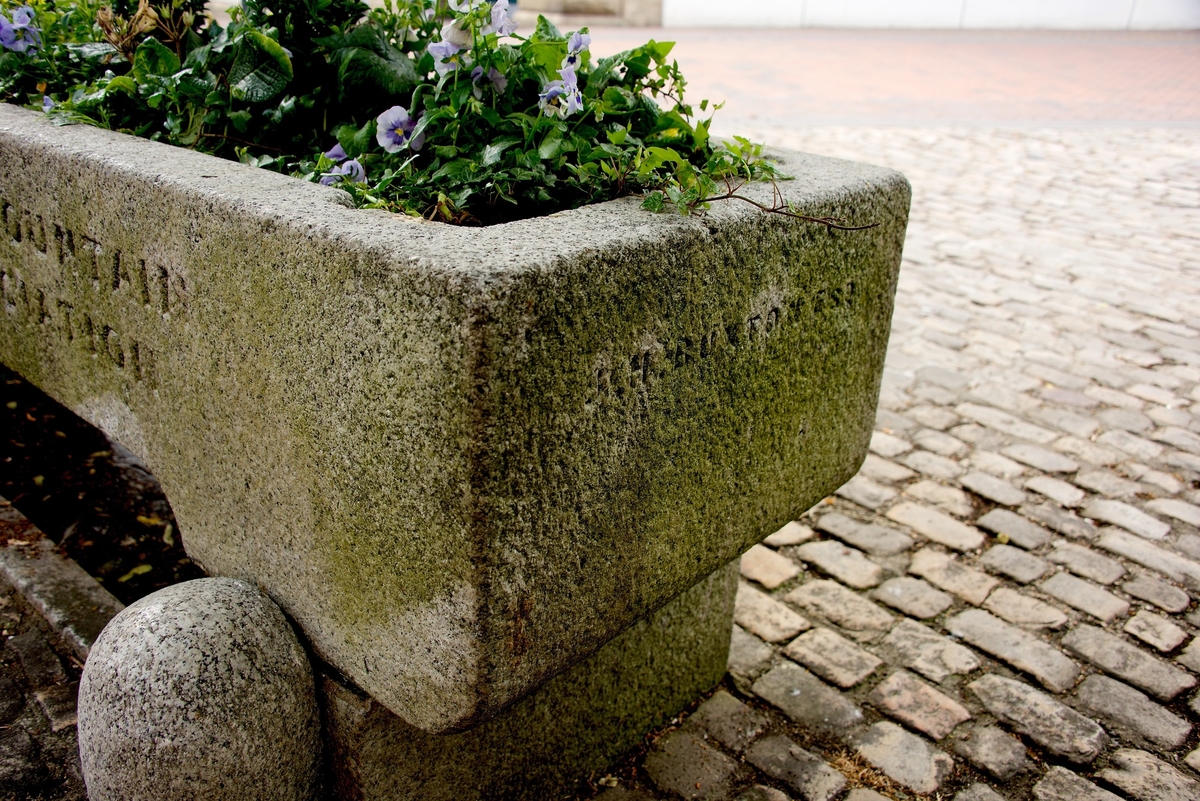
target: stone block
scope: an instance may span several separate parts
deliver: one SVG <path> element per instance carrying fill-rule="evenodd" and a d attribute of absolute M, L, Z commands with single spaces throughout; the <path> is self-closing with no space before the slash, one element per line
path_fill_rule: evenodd
<path fill-rule="evenodd" d="M 858 589 L 868 589 L 880 583 L 885 575 L 882 567 L 869 559 L 861 552 L 835 541 L 807 542 L 796 549 L 796 556 L 801 560 L 817 567 L 820 571 L 837 579 L 848 586 Z"/>
<path fill-rule="evenodd" d="M 738 625 L 733 625 L 728 663 L 728 670 L 736 680 L 751 680 L 764 670 L 775 654 L 774 649 L 754 635 L 748 633 Z"/>
<path fill-rule="evenodd" d="M 885 556 L 901 553 L 909 549 L 913 543 L 912 538 L 896 529 L 878 524 L 864 524 L 838 513 L 830 513 L 822 516 L 816 524 L 818 528 L 851 545 L 872 554 Z"/>
<path fill-rule="evenodd" d="M 972 472 L 960 478 L 960 482 L 964 487 L 981 496 L 1001 505 L 1012 506 L 1018 506 L 1024 503 L 1027 497 L 1025 493 L 1006 481 L 986 473 L 978 472 Z"/>
<path fill-rule="evenodd" d="M 1067 573 L 1057 573 L 1038 585 L 1042 591 L 1068 605 L 1093 616 L 1107 624 L 1126 614 L 1130 608 L 1130 604 L 1109 592 Z"/>
<path fill-rule="evenodd" d="M 777 600 L 745 583 L 739 583 L 735 612 L 735 619 L 740 626 L 769 642 L 784 642 L 796 636 L 799 632 L 807 630 L 811 625 L 808 621 Z"/>
<path fill-rule="evenodd" d="M 1137 801 L 1189 801 L 1200 797 L 1200 783 L 1184 774 L 1169 764 L 1147 752 L 1134 749 L 1119 749 L 1111 755 L 1112 767 L 1100 771 L 1097 777 L 1112 784 Z"/>
<path fill-rule="evenodd" d="M 0 359 L 46 393 L 98 426 L 149 464 L 172 503 L 189 555 L 210 573 L 259 583 L 301 628 L 316 653 L 389 708 L 423 730 L 443 733 L 477 724 L 582 659 L 855 476 L 871 438 L 910 194 L 906 180 L 895 171 L 796 153 L 780 154 L 785 198 L 813 215 L 853 213 L 879 227 L 845 234 L 762 214 L 747 204 L 721 204 L 702 217 L 646 213 L 636 197 L 487 228 L 456 227 L 349 207 L 343 191 L 89 126 L 55 127 L 39 113 L 0 106 L 0 160 L 23 167 L 2 172 Z M 772 186 L 744 188 L 769 203 Z"/>
<path fill-rule="evenodd" d="M 998 779 L 1004 781 L 1033 768 L 1033 763 L 1030 759 L 1025 746 L 1020 739 L 996 726 L 977 726 L 954 741 L 954 748 L 957 753 Z"/>
<path fill-rule="evenodd" d="M 1172 651 L 1182 643 L 1187 637 L 1186 631 L 1162 616 L 1144 610 L 1139 612 L 1125 624 L 1124 631 L 1164 653 Z"/>
<path fill-rule="evenodd" d="M 1147 539 L 1158 540 L 1164 539 L 1171 529 L 1170 525 L 1149 515 L 1130 505 L 1120 501 L 1101 499 L 1097 499 L 1092 501 L 1084 511 L 1084 516 L 1113 524 L 1126 529 Z"/>
<path fill-rule="evenodd" d="M 933 793 L 954 767 L 953 759 L 923 739 L 890 722 L 879 722 L 870 727 L 857 741 L 857 752 L 894 781 L 918 793 Z"/>
<path fill-rule="evenodd" d="M 910 502 L 904 502 L 894 506 L 888 510 L 887 515 L 890 519 L 907 526 L 925 537 L 948 547 L 962 551 L 972 550 L 983 544 L 984 539 L 983 534 L 976 529 L 960 522 L 944 512 Z"/>
<path fill-rule="evenodd" d="M 1046 557 L 1049 561 L 1066 566 L 1070 571 L 1103 584 L 1111 584 L 1123 576 L 1126 571 L 1120 563 L 1083 546 L 1058 540 Z"/>
<path fill-rule="evenodd" d="M 854 643 L 826 628 L 818 628 L 801 635 L 784 649 L 785 655 L 803 665 L 821 678 L 842 688 L 850 688 L 867 678 L 882 664 L 882 660 Z"/>
<path fill-rule="evenodd" d="M 947 621 L 946 628 L 949 632 L 985 652 L 1032 676 L 1053 692 L 1062 692 L 1073 686 L 1081 672 L 1079 666 L 1052 645 L 1029 633 L 1006 623 L 981 610 L 972 609 L 961 613 Z"/>
<path fill-rule="evenodd" d="M 755 739 L 767 731 L 771 721 L 766 715 L 738 700 L 720 688 L 713 696 L 702 704 L 687 720 L 687 726 L 697 726 L 705 730 L 726 747 L 735 752 L 741 753 Z"/>
<path fill-rule="evenodd" d="M 1123 801 L 1120 797 L 1099 787 L 1069 770 L 1054 765 L 1033 788 L 1034 797 L 1039 801 Z"/>
<path fill-rule="evenodd" d="M 1188 673 L 1146 653 L 1141 649 L 1097 627 L 1086 625 L 1080 625 L 1068 633 L 1062 640 L 1063 647 L 1108 673 L 1124 680 L 1151 693 L 1162 700 L 1169 701 L 1183 691 L 1196 685 L 1196 679 Z"/>
<path fill-rule="evenodd" d="M 924 578 L 934 585 L 953 594 L 974 605 L 981 605 L 995 586 L 1000 582 L 983 572 L 962 564 L 949 555 L 934 550 L 929 547 L 915 553 L 909 567 L 910 572 Z"/>
<path fill-rule="evenodd" d="M 1028 550 L 1039 548 L 1051 539 L 1051 533 L 1044 528 L 1017 514 L 1007 510 L 994 509 L 979 519 L 977 525 L 996 534 L 998 538 L 1002 537 L 1013 544 Z"/>
<path fill-rule="evenodd" d="M 786 557 L 759 543 L 742 555 L 740 562 L 741 573 L 744 577 L 757 582 L 768 589 L 775 589 L 801 573 L 799 566 Z"/>
<path fill-rule="evenodd" d="M 1050 568 L 1043 560 L 1015 547 L 1004 545 L 995 545 L 982 556 L 980 562 L 991 571 L 1005 575 L 1021 583 L 1030 583 L 1045 574 Z"/>
<path fill-rule="evenodd" d="M 701 730 L 689 726 L 670 733 L 659 740 L 645 758 L 643 767 L 656 787 L 665 793 L 676 794 L 685 799 L 709 799 L 726 797 L 733 777 L 738 768 L 738 763 L 705 738 Z"/>
<path fill-rule="evenodd" d="M 970 649 L 939 634 L 927 626 L 908 620 L 903 620 L 883 639 L 882 644 L 896 652 L 898 662 L 920 673 L 933 681 L 938 682 L 953 674 L 967 674 L 979 668 L 980 661 Z"/>
<path fill-rule="evenodd" d="M 1146 695 L 1122 683 L 1101 675 L 1091 675 L 1082 682 L 1076 693 L 1076 705 L 1099 718 L 1110 726 L 1139 740 L 1170 750 L 1180 747 L 1192 730 L 1192 725 L 1149 699 Z"/>
<path fill-rule="evenodd" d="M 1187 593 L 1165 582 L 1140 573 L 1130 580 L 1121 585 L 1122 591 L 1136 598 L 1149 602 L 1171 613 L 1180 613 L 1186 610 L 1190 604 L 1190 599 Z"/>
<path fill-rule="evenodd" d="M 814 754 L 800 747 L 784 735 L 776 735 L 762 739 L 746 752 L 746 760 L 779 782 L 783 782 L 807 801 L 832 801 L 846 785 L 845 777 Z"/>
<path fill-rule="evenodd" d="M 869 635 L 887 631 L 895 621 L 895 617 L 874 603 L 835 582 L 827 580 L 818 580 L 808 582 L 787 594 L 785 600 L 823 617 L 844 629 Z"/>
<path fill-rule="evenodd" d="M 844 738 L 852 727 L 862 722 L 863 715 L 860 709 L 838 691 L 830 687 L 808 671 L 793 663 L 785 662 L 770 671 L 753 684 L 753 692 L 759 697 L 777 707 L 798 724 L 836 738 Z"/>
<path fill-rule="evenodd" d="M 954 600 L 951 595 L 934 588 L 922 580 L 905 576 L 890 579 L 871 592 L 872 598 L 915 618 L 926 619 L 939 615 L 952 605 Z"/>
<path fill-rule="evenodd" d="M 876 687 L 869 697 L 870 703 L 889 715 L 937 740 L 944 738 L 959 724 L 971 719 L 971 714 L 959 703 L 904 671 L 897 671 Z"/>
<path fill-rule="evenodd" d="M 554 678 L 487 723 L 461 733 L 435 736 L 408 724 L 377 701 L 328 672 L 320 682 L 334 784 L 331 797 L 372 801 L 532 801 L 574 794 L 589 773 L 603 771 L 617 757 L 721 680 L 725 667 L 736 582 L 736 564 L 730 564 L 610 642 L 586 660 Z"/>
<path fill-rule="evenodd" d="M 1000 587 L 991 593 L 984 605 L 985 609 L 1009 622 L 1025 628 L 1037 629 L 1042 628 L 1059 629 L 1069 621 L 1067 615 L 1057 608 L 1016 590 L 1006 587 Z"/>
<path fill-rule="evenodd" d="M 967 685 L 988 711 L 1056 755 L 1075 763 L 1085 764 L 1094 761 L 1108 744 L 1109 739 L 1099 724 L 1073 710 L 1046 694 L 1022 682 L 989 674 Z"/>

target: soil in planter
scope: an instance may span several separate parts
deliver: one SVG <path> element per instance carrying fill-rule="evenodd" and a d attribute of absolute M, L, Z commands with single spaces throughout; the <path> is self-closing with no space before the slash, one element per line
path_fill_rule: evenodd
<path fill-rule="evenodd" d="M 185 555 L 177 523 L 158 481 L 134 455 L 106 438 L 102 432 L 50 398 L 8 368 L 0 366 L 0 493 L 72 558 L 126 605 L 162 587 L 206 575 Z"/>

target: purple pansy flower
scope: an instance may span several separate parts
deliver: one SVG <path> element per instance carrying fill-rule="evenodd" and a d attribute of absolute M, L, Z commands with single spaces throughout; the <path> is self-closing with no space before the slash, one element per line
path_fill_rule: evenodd
<path fill-rule="evenodd" d="M 502 94 L 505 90 L 508 82 L 506 76 L 493 66 L 488 70 L 486 78 L 497 92 Z M 471 77 L 473 82 L 473 93 L 477 100 L 482 98 L 482 88 L 479 84 L 484 77 L 484 71 L 482 66 L 475 66 L 471 73 Z"/>
<path fill-rule="evenodd" d="M 435 58 L 435 69 L 440 76 L 444 76 L 450 72 L 467 65 L 469 60 L 467 54 L 463 53 L 462 48 L 452 42 L 443 41 L 428 45 L 428 52 Z"/>
<path fill-rule="evenodd" d="M 377 119 L 377 131 L 376 138 L 379 145 L 388 153 L 395 153 L 407 148 L 417 152 L 424 144 L 424 132 L 414 137 L 411 135 L 418 122 L 408 115 L 407 109 L 397 105 L 382 113 Z"/>
<path fill-rule="evenodd" d="M 348 159 L 348 155 L 339 143 L 328 151 L 324 153 L 324 156 L 335 162 L 340 162 Z"/>
<path fill-rule="evenodd" d="M 347 178 L 356 183 L 365 182 L 365 170 L 359 161 L 351 159 L 339 165 L 334 167 L 328 172 L 323 174 L 320 183 L 327 186 L 338 183 Z"/>
<path fill-rule="evenodd" d="M 48 113 L 56 104 L 48 95 L 43 95 L 43 103 L 42 105 L 44 113 Z"/>
<path fill-rule="evenodd" d="M 568 52 L 566 57 L 563 62 L 563 68 L 575 69 L 579 66 L 581 53 L 590 46 L 591 40 L 589 34 L 583 34 L 577 31 L 572 34 L 568 41 Z"/>
<path fill-rule="evenodd" d="M 450 20 L 441 29 L 440 35 L 443 42 L 448 42 L 455 45 L 460 48 L 469 47 L 473 41 L 473 36 L 471 30 L 463 24 L 463 20 Z"/>
<path fill-rule="evenodd" d="M 41 46 L 41 40 L 38 30 L 33 24 L 36 19 L 35 13 L 30 6 L 22 6 L 13 11 L 11 21 L 0 12 L 0 45 L 9 50 L 23 53 Z"/>
<path fill-rule="evenodd" d="M 495 32 L 498 36 L 506 36 L 510 35 L 516 31 L 518 27 L 518 23 L 509 16 L 509 0 L 499 0 L 492 6 L 490 30 L 485 28 L 485 33 Z"/>
<path fill-rule="evenodd" d="M 577 77 L 573 68 L 565 67 L 558 71 L 561 79 L 548 84 L 545 91 L 539 97 L 539 106 L 546 116 L 557 116 L 562 119 L 583 109 L 583 96 L 577 84 Z"/>

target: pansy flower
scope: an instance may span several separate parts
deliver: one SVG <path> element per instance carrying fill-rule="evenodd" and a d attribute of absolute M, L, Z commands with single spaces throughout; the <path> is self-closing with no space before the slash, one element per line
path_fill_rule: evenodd
<path fill-rule="evenodd" d="M 590 36 L 576 31 L 571 36 L 568 41 L 568 53 L 562 64 L 564 69 L 575 69 L 579 66 L 581 53 L 589 47 L 591 42 Z"/>
<path fill-rule="evenodd" d="M 424 132 L 414 137 L 412 134 L 418 122 L 411 117 L 405 108 L 397 105 L 383 112 L 377 119 L 377 129 L 376 138 L 379 145 L 388 153 L 396 153 L 406 148 L 416 151 L 420 150 L 424 142 Z"/>
<path fill-rule="evenodd" d="M 11 21 L 2 13 L 0 13 L 0 45 L 6 49 L 15 52 L 24 53 L 41 46 L 41 38 L 38 30 L 34 25 L 36 18 L 34 10 L 28 6 L 20 6 L 13 11 Z"/>
<path fill-rule="evenodd" d="M 468 54 L 459 46 L 449 41 L 443 41 L 428 45 L 428 51 L 435 59 L 435 69 L 439 76 L 444 76 L 451 72 L 468 65 L 470 60 Z"/>
<path fill-rule="evenodd" d="M 518 24 L 509 14 L 509 0 L 497 0 L 491 10 L 491 24 L 483 29 L 483 33 L 488 34 L 493 32 L 500 36 L 509 36 L 517 30 Z"/>
<path fill-rule="evenodd" d="M 492 67 L 488 71 L 486 75 L 487 82 L 491 83 L 496 92 L 501 94 L 505 91 L 508 82 L 507 77 L 496 68 Z M 481 82 L 485 77 L 484 71 L 482 66 L 475 66 L 471 73 L 473 85 L 473 93 L 477 100 L 482 98 L 482 89 Z"/>
<path fill-rule="evenodd" d="M 353 182 L 358 183 L 365 182 L 365 170 L 359 161 L 350 159 L 337 166 L 331 168 L 329 172 L 323 174 L 320 180 L 321 184 L 329 186 L 338 183 L 347 178 Z"/>

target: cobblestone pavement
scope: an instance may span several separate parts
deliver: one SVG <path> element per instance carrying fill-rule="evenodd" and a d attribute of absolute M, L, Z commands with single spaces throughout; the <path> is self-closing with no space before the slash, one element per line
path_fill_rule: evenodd
<path fill-rule="evenodd" d="M 611 790 L 605 801 L 644 797 L 830 800 L 849 787 L 848 801 L 923 794 L 959 801 L 997 799 L 1197 799 L 1200 639 L 1200 415 L 1200 131 L 904 129 L 755 130 L 760 141 L 897 166 L 914 184 L 914 201 L 876 430 L 867 462 L 852 482 L 744 556 L 728 687 L 653 746 L 640 769 L 619 778 L 640 791 Z"/>

